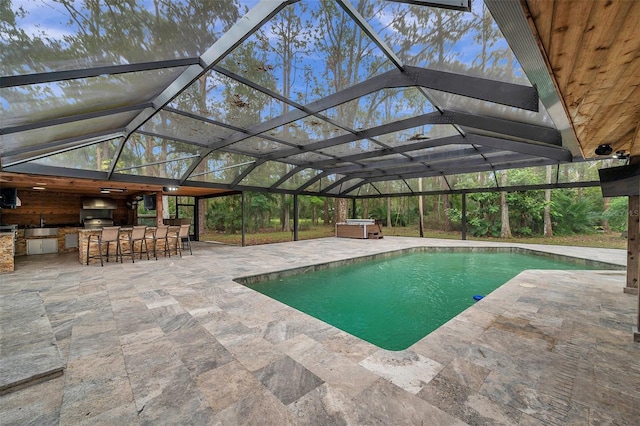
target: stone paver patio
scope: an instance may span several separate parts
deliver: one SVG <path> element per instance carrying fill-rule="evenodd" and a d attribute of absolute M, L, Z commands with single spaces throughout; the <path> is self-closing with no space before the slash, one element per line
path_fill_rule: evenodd
<path fill-rule="evenodd" d="M 243 248 L 195 242 L 193 256 L 118 264 L 81 266 L 74 255 L 47 255 L 18 258 L 15 273 L 0 275 L 3 314 L 25 299 L 31 306 L 37 293 L 53 336 L 53 343 L 66 366 L 62 374 L 0 396 L 1 424 L 66 425 L 87 424 L 208 424 L 313 425 L 518 424 L 608 424 L 637 425 L 640 418 L 640 344 L 633 342 L 632 328 L 637 314 L 637 296 L 623 293 L 624 271 L 525 271 L 405 351 L 388 352 L 234 282 L 235 278 L 420 246 L 447 247 L 499 247 L 505 245 L 465 241 L 386 237 L 380 240 L 323 239 Z M 626 262 L 626 251 L 528 245 L 535 250 L 622 265 Z M 29 333 L 17 333 L 3 318 L 0 354 L 4 363 L 9 352 L 29 355 Z"/>

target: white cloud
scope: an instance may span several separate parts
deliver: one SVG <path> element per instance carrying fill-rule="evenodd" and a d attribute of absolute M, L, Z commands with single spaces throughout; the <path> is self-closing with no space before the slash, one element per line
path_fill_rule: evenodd
<path fill-rule="evenodd" d="M 74 28 L 67 26 L 68 21 L 68 17 L 66 12 L 62 6 L 53 2 L 42 0 L 38 1 L 18 0 L 11 3 L 14 10 L 18 10 L 20 7 L 26 12 L 26 16 L 17 20 L 18 27 L 25 31 L 29 36 L 45 36 L 51 38 L 60 40 L 66 35 L 74 34 Z"/>

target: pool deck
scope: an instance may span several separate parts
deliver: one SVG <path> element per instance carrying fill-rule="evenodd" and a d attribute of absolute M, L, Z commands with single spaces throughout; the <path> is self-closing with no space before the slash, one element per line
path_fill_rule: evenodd
<path fill-rule="evenodd" d="M 1 312 L 0 359 L 4 382 L 9 370 L 21 388 L 6 387 L 0 398 L 2 425 L 152 424 L 345 425 L 488 424 L 523 425 L 608 424 L 637 425 L 640 418 L 640 343 L 634 343 L 632 329 L 637 317 L 638 296 L 624 293 L 624 271 L 526 271 L 403 352 L 385 351 L 235 282 L 232 278 L 265 273 L 415 247 L 503 247 L 507 244 L 395 237 L 377 240 L 323 239 L 248 247 L 195 243 L 193 256 L 85 266 L 78 263 L 76 254 L 18 257 L 14 273 L 0 275 Z M 523 248 L 624 265 L 627 251 L 568 247 L 513 244 Z"/>

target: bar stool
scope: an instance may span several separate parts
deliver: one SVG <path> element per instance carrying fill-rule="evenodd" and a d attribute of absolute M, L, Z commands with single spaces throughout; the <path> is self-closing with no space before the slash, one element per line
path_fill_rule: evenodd
<path fill-rule="evenodd" d="M 106 257 L 106 261 L 109 262 L 109 252 L 110 244 L 116 242 L 116 251 L 115 258 L 117 262 L 119 256 L 122 264 L 122 253 L 119 236 L 120 226 L 112 226 L 110 227 L 103 227 L 101 233 L 98 235 L 89 235 L 87 242 L 87 266 L 89 263 L 89 259 L 100 257 L 101 266 L 103 266 L 103 260 L 102 247 L 103 243 L 107 243 Z M 98 252 L 100 256 L 90 256 L 90 249 L 93 236 L 97 237 Z"/>
<path fill-rule="evenodd" d="M 176 255 L 180 255 L 181 258 L 180 241 L 181 243 L 180 234 L 180 226 L 169 226 L 167 238 L 171 240 L 169 244 L 170 247 L 175 247 L 175 249 Z M 174 241 L 175 239 L 175 243 L 174 245 Z"/>
<path fill-rule="evenodd" d="M 186 245 L 189 249 L 190 254 L 192 255 L 192 251 L 190 241 L 190 237 L 189 233 L 190 229 L 190 225 L 189 224 L 180 225 L 179 233 L 178 236 L 181 244 L 180 255 L 181 257 L 181 252 L 185 247 L 185 243 L 187 244 Z"/>
<path fill-rule="evenodd" d="M 157 261 L 157 244 L 159 240 L 164 240 L 164 256 L 166 257 L 168 252 L 169 258 L 171 255 L 169 247 L 168 234 L 169 227 L 167 226 L 159 225 L 155 230 L 152 235 L 152 239 L 154 246 L 154 256 Z"/>
<path fill-rule="evenodd" d="M 145 246 L 145 251 L 147 255 L 147 259 L 149 260 L 149 256 L 147 242 L 145 237 L 146 235 L 146 226 L 141 225 L 139 226 L 133 226 L 132 230 L 129 235 L 128 239 L 130 248 L 130 254 L 132 259 L 132 263 L 135 263 L 134 256 L 135 258 L 135 243 L 139 241 L 140 245 L 139 258 L 142 259 L 142 247 L 143 241 Z"/>

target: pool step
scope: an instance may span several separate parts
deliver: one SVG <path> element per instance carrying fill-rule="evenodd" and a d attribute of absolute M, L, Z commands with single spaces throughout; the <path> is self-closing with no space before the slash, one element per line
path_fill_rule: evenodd
<path fill-rule="evenodd" d="M 65 361 L 61 356 L 53 330 L 41 299 L 39 293 L 24 291 L 2 296 L 2 306 L 0 310 L 0 322 L 2 326 L 2 332 L 0 338 L 0 346 L 2 350 L 2 360 L 0 364 L 0 396 L 62 375 L 65 367 Z"/>

